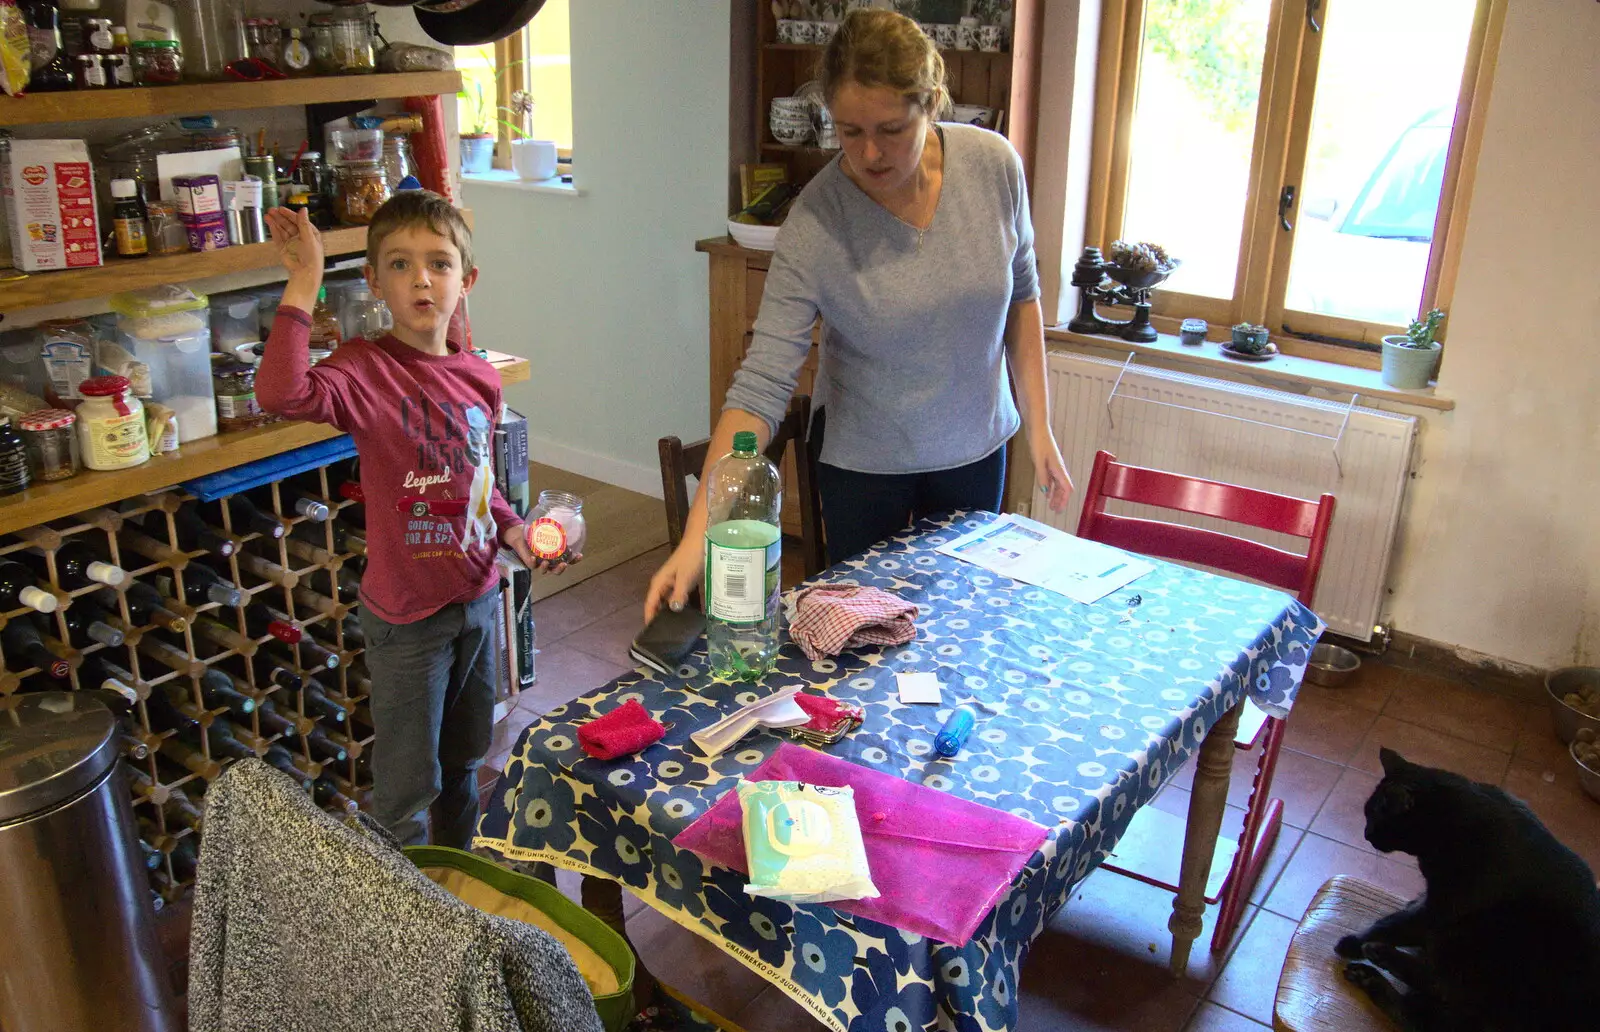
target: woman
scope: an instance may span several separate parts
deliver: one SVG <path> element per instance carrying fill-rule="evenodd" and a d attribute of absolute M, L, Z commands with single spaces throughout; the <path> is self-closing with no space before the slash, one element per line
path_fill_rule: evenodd
<path fill-rule="evenodd" d="M 821 85 L 843 152 L 804 188 L 780 231 L 750 349 L 730 389 L 711 439 L 709 463 L 730 452 L 735 431 L 754 431 L 763 448 L 787 409 L 819 315 L 824 322 L 809 442 L 816 459 L 829 559 L 839 562 L 898 532 L 916 517 L 958 508 L 1001 509 L 1007 440 L 1022 426 L 1033 459 L 1036 481 L 1052 509 L 1064 508 L 1073 486 L 1049 426 L 1042 319 L 1027 198 L 1020 159 L 1004 137 L 975 127 L 933 122 L 949 103 L 941 56 L 913 21 L 890 11 L 863 10 L 850 13 L 823 54 Z M 679 609 L 703 575 L 706 512 L 703 490 L 697 493 L 682 542 L 652 579 L 645 606 L 647 621 L 663 602 Z"/>

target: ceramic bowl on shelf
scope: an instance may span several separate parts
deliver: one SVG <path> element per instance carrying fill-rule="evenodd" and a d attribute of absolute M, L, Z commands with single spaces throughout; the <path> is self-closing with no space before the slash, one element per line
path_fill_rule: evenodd
<path fill-rule="evenodd" d="M 992 126 L 994 113 L 992 108 L 975 105 L 955 104 L 952 108 L 951 121 L 964 123 L 981 127 L 988 128 Z"/>
<path fill-rule="evenodd" d="M 771 127 L 771 132 L 775 140 L 782 144 L 793 146 L 803 145 L 812 138 L 814 128 L 809 124 L 802 126 L 792 126 L 781 123 L 774 123 Z"/>
<path fill-rule="evenodd" d="M 776 236 L 780 227 L 763 225 L 753 225 L 729 220 L 728 225 L 729 233 L 739 245 L 747 248 L 770 251 L 774 249 Z"/>

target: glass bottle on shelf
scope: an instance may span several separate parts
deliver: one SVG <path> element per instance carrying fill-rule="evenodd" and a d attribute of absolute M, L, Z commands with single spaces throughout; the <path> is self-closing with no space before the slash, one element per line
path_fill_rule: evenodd
<path fill-rule="evenodd" d="M 61 588 L 69 592 L 96 585 L 119 587 L 128 580 L 126 572 L 117 566 L 101 561 L 92 548 L 80 541 L 68 539 L 56 552 L 56 577 Z M 34 569 L 35 573 L 42 579 L 47 577 L 48 566 L 44 554 L 30 550 L 16 553 Z"/>
<path fill-rule="evenodd" d="M 68 643 L 75 648 L 84 649 L 94 643 L 113 648 L 125 644 L 126 638 L 123 632 L 110 624 L 111 615 L 86 598 L 80 598 L 62 612 L 68 632 Z"/>
<path fill-rule="evenodd" d="M 37 585 L 32 572 L 25 566 L 13 560 L 0 560 L 0 611 L 8 611 L 23 607 L 42 613 L 52 613 L 58 608 L 59 602 L 55 595 Z"/>
<path fill-rule="evenodd" d="M 129 583 L 123 594 L 127 604 L 131 622 L 138 627 L 155 626 L 174 633 L 181 633 L 187 626 L 187 620 L 170 609 L 167 604 L 168 599 L 152 586 L 142 581 L 134 581 Z M 115 594 L 103 591 L 99 596 L 110 605 L 115 605 Z"/>
<path fill-rule="evenodd" d="M 246 596 L 243 591 L 234 585 L 225 581 L 208 568 L 191 563 L 183 571 L 182 601 L 195 608 L 212 601 L 224 606 L 233 607 L 242 605 Z M 167 571 L 156 577 L 156 587 L 165 594 L 176 597 L 178 589 L 176 579 Z"/>
<path fill-rule="evenodd" d="M 342 340 L 340 323 L 328 304 L 327 297 L 327 288 L 324 284 L 319 290 L 316 304 L 311 315 L 309 346 L 313 351 L 321 350 L 330 352 L 338 347 Z"/>
<path fill-rule="evenodd" d="M 66 680 L 70 673 L 70 665 L 68 661 L 52 652 L 45 646 L 35 626 L 29 620 L 9 620 L 0 631 L 0 646 L 4 649 L 7 667 L 16 673 L 33 667 L 54 680 Z"/>
<path fill-rule="evenodd" d="M 193 508 L 184 505 L 172 514 L 176 540 L 179 548 L 187 552 L 204 552 L 223 557 L 234 555 L 238 547 L 234 541 L 217 533 L 200 518 Z M 160 510 L 150 510 L 143 518 L 144 529 L 154 540 L 161 541 L 167 537 L 166 514 Z"/>
<path fill-rule="evenodd" d="M 235 494 L 226 498 L 234 534 L 256 533 L 268 538 L 276 539 L 284 536 L 285 528 L 283 522 L 261 509 L 244 494 Z M 221 510 L 222 500 L 198 505 L 200 513 L 212 526 L 223 527 Z"/>
<path fill-rule="evenodd" d="M 18 6 L 27 24 L 32 69 L 28 87 L 31 92 L 71 90 L 75 85 L 75 77 L 62 39 L 59 12 L 53 0 L 23 0 Z"/>

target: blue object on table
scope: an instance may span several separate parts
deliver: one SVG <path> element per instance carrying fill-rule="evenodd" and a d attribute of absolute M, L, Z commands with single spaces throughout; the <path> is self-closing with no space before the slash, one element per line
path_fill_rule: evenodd
<path fill-rule="evenodd" d="M 356 456 L 356 447 L 350 435 L 343 434 L 336 438 L 307 445 L 183 483 L 182 487 L 203 502 L 208 502 Z"/>
<path fill-rule="evenodd" d="M 755 735 L 713 759 L 701 754 L 690 738 L 763 690 L 710 677 L 703 649 L 691 655 L 671 680 L 638 670 L 550 712 L 522 731 L 494 787 L 475 842 L 517 860 L 546 861 L 621 883 L 634 895 L 762 974 L 830 1029 L 869 1032 L 897 1026 L 1007 1032 L 1019 1025 L 1017 982 L 1022 956 L 1082 880 L 1111 852 L 1135 815 L 1199 748 L 1212 726 L 1244 698 L 1279 716 L 1291 708 L 1323 621 L 1282 591 L 1160 561 L 1137 584 L 1147 622 L 1123 623 L 1128 603 L 1119 591 L 1087 606 L 938 552 L 937 548 L 998 518 L 991 514 L 965 512 L 926 521 L 806 583 L 846 582 L 889 589 L 920 606 L 917 640 L 902 647 L 858 648 L 813 663 L 785 636 L 769 686 L 803 685 L 864 709 L 864 726 L 825 750 L 833 756 L 1041 823 L 1050 834 L 963 946 L 936 941 L 822 905 L 794 905 L 745 893 L 746 877 L 673 844 L 676 836 L 778 748 L 778 735 Z M 985 718 L 957 764 L 934 754 L 935 710 L 899 704 L 896 673 L 931 671 L 960 689 Z M 618 761 L 594 761 L 578 746 L 578 728 L 632 697 L 669 728 L 662 741 Z"/>
<path fill-rule="evenodd" d="M 959 753 L 976 721 L 976 711 L 969 705 L 962 704 L 954 709 L 944 725 L 936 735 L 934 741 L 935 750 L 941 757 L 952 758 Z"/>

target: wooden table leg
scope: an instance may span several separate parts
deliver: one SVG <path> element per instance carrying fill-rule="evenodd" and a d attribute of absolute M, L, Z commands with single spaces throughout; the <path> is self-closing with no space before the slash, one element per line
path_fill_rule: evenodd
<path fill-rule="evenodd" d="M 1173 974 L 1180 976 L 1186 972 L 1192 945 L 1202 930 L 1205 905 L 1204 894 L 1227 800 L 1235 735 L 1243 706 L 1242 701 L 1213 724 L 1200 747 L 1190 800 L 1179 881 L 1169 925 L 1173 938 L 1170 966 Z"/>
<path fill-rule="evenodd" d="M 633 993 L 636 1010 L 641 1010 L 651 1003 L 655 993 L 656 981 L 647 969 L 637 949 L 628 937 L 623 910 L 623 894 L 620 883 L 613 880 L 584 874 L 581 879 L 581 905 L 621 936 L 635 956 L 636 966 Z"/>

